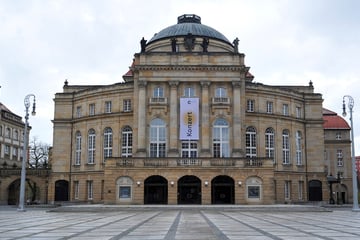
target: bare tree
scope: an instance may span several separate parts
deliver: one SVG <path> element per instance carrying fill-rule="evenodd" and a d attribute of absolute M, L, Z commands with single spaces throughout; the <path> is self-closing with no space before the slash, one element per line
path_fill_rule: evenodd
<path fill-rule="evenodd" d="M 42 142 L 37 139 L 38 138 L 34 137 L 30 143 L 30 151 L 29 164 L 30 168 L 36 169 L 41 168 L 48 168 L 49 166 L 49 151 L 50 145 Z"/>

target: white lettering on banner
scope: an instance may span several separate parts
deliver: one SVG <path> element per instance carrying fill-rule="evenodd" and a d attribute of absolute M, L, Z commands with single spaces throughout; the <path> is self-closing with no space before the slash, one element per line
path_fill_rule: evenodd
<path fill-rule="evenodd" d="M 180 101 L 180 139 L 183 140 L 198 140 L 199 138 L 199 99 L 197 98 L 181 98 Z"/>

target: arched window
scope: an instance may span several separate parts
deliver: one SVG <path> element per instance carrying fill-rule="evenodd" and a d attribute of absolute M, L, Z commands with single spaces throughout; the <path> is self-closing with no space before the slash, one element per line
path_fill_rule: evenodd
<path fill-rule="evenodd" d="M 132 130 L 130 126 L 125 126 L 122 130 L 122 143 L 121 150 L 122 148 L 121 156 L 124 157 L 132 157 L 132 147 L 133 135 Z"/>
<path fill-rule="evenodd" d="M 267 128 L 265 132 L 265 149 L 266 157 L 273 159 L 275 163 L 275 149 L 274 142 L 275 144 L 274 137 L 274 129 L 272 128 Z"/>
<path fill-rule="evenodd" d="M 256 177 L 249 177 L 246 181 L 247 199 L 247 201 L 258 201 L 262 199 L 262 181 L 260 178 Z"/>
<path fill-rule="evenodd" d="M 13 134 L 13 138 L 14 140 L 18 140 L 19 136 L 18 135 L 18 130 L 14 130 Z"/>
<path fill-rule="evenodd" d="M 302 165 L 302 135 L 300 131 L 297 131 L 296 134 L 296 140 L 295 138 L 296 144 L 296 164 L 298 165 Z"/>
<path fill-rule="evenodd" d="M 221 119 L 216 119 L 213 126 L 213 157 L 230 157 L 229 138 L 229 126 L 228 122 L 224 119 L 219 118 Z"/>
<path fill-rule="evenodd" d="M 131 201 L 132 199 L 132 189 L 133 181 L 130 177 L 124 176 L 122 177 L 121 177 L 116 181 L 116 185 L 117 191 L 116 189 L 117 195 L 117 201 L 126 201 L 124 202 Z"/>
<path fill-rule="evenodd" d="M 246 130 L 246 157 L 255 157 L 257 156 L 256 145 L 256 131 L 254 127 L 248 127 Z"/>
<path fill-rule="evenodd" d="M 191 87 L 186 87 L 184 90 L 184 96 L 187 97 L 194 97 L 195 95 L 195 89 Z"/>
<path fill-rule="evenodd" d="M 219 87 L 215 89 L 215 97 L 218 98 L 222 98 L 227 97 L 226 89 L 222 87 Z"/>
<path fill-rule="evenodd" d="M 153 93 L 153 97 L 156 98 L 160 98 L 164 97 L 164 91 L 162 87 L 155 87 Z"/>
<path fill-rule="evenodd" d="M 106 157 L 112 157 L 112 148 L 113 142 L 112 133 L 112 129 L 110 127 L 106 127 L 104 131 L 104 162 Z"/>
<path fill-rule="evenodd" d="M 80 165 L 81 163 L 81 142 L 82 140 L 80 131 L 77 131 L 75 135 L 75 146 L 76 144 L 75 149 L 75 165 Z"/>
<path fill-rule="evenodd" d="M 95 131 L 94 129 L 90 129 L 88 132 L 88 156 L 87 163 L 90 164 L 94 164 L 95 162 L 95 140 L 96 138 Z"/>
<path fill-rule="evenodd" d="M 289 135 L 289 131 L 287 130 L 283 130 L 282 137 L 282 146 L 283 160 L 283 164 L 290 164 L 290 148 Z"/>
<path fill-rule="evenodd" d="M 166 147 L 166 126 L 165 122 L 161 119 L 157 118 L 151 121 L 150 126 L 150 157 L 165 157 Z"/>
<path fill-rule="evenodd" d="M 5 135 L 5 137 L 10 138 L 11 134 L 11 129 L 10 128 L 6 128 Z"/>

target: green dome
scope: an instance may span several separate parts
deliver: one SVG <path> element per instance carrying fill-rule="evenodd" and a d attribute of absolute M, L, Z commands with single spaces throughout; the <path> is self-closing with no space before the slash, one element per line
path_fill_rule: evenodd
<path fill-rule="evenodd" d="M 169 38 L 186 36 L 190 33 L 196 37 L 207 37 L 211 39 L 216 39 L 232 45 L 226 37 L 222 34 L 216 30 L 208 26 L 201 24 L 201 18 L 194 14 L 185 14 L 178 17 L 178 24 L 170 26 L 162 30 L 149 40 L 148 44 L 160 40 Z"/>

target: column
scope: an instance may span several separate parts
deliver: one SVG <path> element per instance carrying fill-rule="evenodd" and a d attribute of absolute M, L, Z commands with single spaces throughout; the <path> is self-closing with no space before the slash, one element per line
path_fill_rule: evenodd
<path fill-rule="evenodd" d="M 178 90 L 178 81 L 171 81 L 169 82 L 170 90 L 170 112 L 169 133 L 169 149 L 168 156 L 171 157 L 178 157 L 179 154 L 178 147 L 178 98 L 177 94 Z"/>
<path fill-rule="evenodd" d="M 145 157 L 146 155 L 146 104 L 146 81 L 139 81 L 138 88 L 138 137 L 137 142 L 138 140 L 137 156 L 141 157 Z"/>
<path fill-rule="evenodd" d="M 200 153 L 202 158 L 203 157 L 209 157 L 211 156 L 210 147 L 211 137 L 210 130 L 211 132 L 210 123 L 209 111 L 210 113 L 209 104 L 209 90 L 210 82 L 208 81 L 201 81 L 200 83 L 202 88 L 201 93 L 201 121 L 200 119 L 201 127 L 201 144 L 202 142 Z"/>
<path fill-rule="evenodd" d="M 240 98 L 241 94 L 241 82 L 239 81 L 234 81 L 232 82 L 233 90 L 233 139 L 232 157 L 240 157 L 241 155 L 241 106 L 241 102 Z"/>

